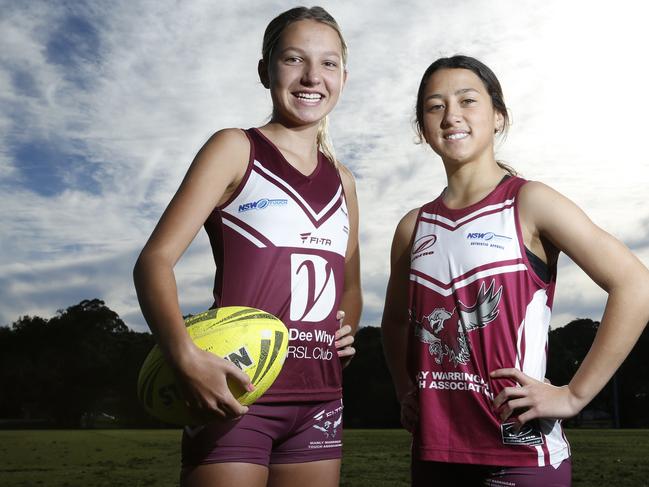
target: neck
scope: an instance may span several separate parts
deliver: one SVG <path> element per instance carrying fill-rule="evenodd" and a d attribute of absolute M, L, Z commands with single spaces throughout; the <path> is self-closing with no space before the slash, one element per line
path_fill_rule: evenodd
<path fill-rule="evenodd" d="M 450 164 L 445 161 L 445 167 L 447 175 L 448 185 L 444 195 L 444 203 L 450 208 L 461 208 L 469 206 L 479 201 L 489 194 L 498 184 L 507 173 L 498 165 L 494 158 L 492 158 L 461 165 Z"/>
<path fill-rule="evenodd" d="M 318 151 L 317 140 L 318 124 L 291 127 L 271 119 L 270 122 L 259 128 L 275 145 L 282 149 L 289 150 L 293 153 L 301 157 L 308 158 Z"/>

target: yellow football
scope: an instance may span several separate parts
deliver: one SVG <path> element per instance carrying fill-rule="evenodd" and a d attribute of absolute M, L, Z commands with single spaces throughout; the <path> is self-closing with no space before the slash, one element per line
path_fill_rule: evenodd
<path fill-rule="evenodd" d="M 251 405 L 270 387 L 280 372 L 286 357 L 289 336 L 286 327 L 278 318 L 264 311 L 247 307 L 233 306 L 210 310 L 190 317 L 185 322 L 187 330 L 195 344 L 200 348 L 230 361 L 246 373 L 255 387 L 254 391 L 248 392 L 235 383 L 228 383 L 231 391 L 237 400 L 244 405 Z M 185 402 L 173 371 L 164 358 L 157 344 L 147 356 L 140 370 L 138 381 L 138 396 L 145 409 L 156 418 L 169 423 L 181 425 L 193 425 L 205 422 L 193 417 L 191 411 Z"/>

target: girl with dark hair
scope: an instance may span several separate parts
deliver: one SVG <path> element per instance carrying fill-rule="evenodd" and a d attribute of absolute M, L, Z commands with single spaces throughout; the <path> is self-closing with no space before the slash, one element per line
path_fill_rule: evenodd
<path fill-rule="evenodd" d="M 135 266 L 134 277 L 142 311 L 158 343 L 184 385 L 188 403 L 205 419 L 205 426 L 186 428 L 183 435 L 181 486 L 289 486 L 332 487 L 338 485 L 342 442 L 342 367 L 353 357 L 353 333 L 360 319 L 361 302 L 358 236 L 358 209 L 353 176 L 336 158 L 326 132 L 328 114 L 334 109 L 346 80 L 346 46 L 336 21 L 323 9 L 298 7 L 281 14 L 267 26 L 258 70 L 262 85 L 270 91 L 274 109 L 270 121 L 259 128 L 221 130 L 214 135 L 198 153 L 180 187 L 145 246 Z M 280 318 L 290 331 L 290 341 L 284 368 L 271 388 L 252 407 L 243 407 L 233 398 L 226 381 L 235 381 L 250 389 L 249 378 L 230 362 L 195 347 L 186 332 L 178 303 L 173 268 L 202 225 L 208 234 L 217 266 L 214 287 L 214 306 L 247 306 L 262 309 Z"/>
<path fill-rule="evenodd" d="M 574 203 L 542 183 L 526 181 L 494 158 L 494 139 L 506 131 L 509 121 L 500 84 L 491 70 L 478 60 L 465 56 L 438 59 L 425 71 L 417 94 L 416 125 L 420 137 L 441 157 L 449 184 L 435 200 L 407 213 L 397 226 L 392 246 L 392 265 L 383 318 L 384 349 L 401 406 L 402 423 L 413 435 L 412 462 L 412 486 L 432 486 L 441 479 L 461 485 L 566 486 L 571 482 L 570 449 L 561 426 L 561 419 L 575 415 L 601 390 L 630 351 L 649 319 L 649 271 L 624 245 L 592 223 Z M 610 295 L 593 346 L 569 384 L 556 387 L 544 381 L 549 327 L 555 286 L 558 254 L 563 251 Z"/>

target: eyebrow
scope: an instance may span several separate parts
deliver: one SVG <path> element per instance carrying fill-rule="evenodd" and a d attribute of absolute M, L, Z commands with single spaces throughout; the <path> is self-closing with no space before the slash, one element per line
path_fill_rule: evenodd
<path fill-rule="evenodd" d="M 477 89 L 471 88 L 464 88 L 458 90 L 454 93 L 456 96 L 470 92 L 480 93 Z M 428 96 L 426 99 L 427 100 L 434 98 L 440 98 L 444 97 L 442 95 L 438 93 L 434 93 L 434 94 Z"/>
<path fill-rule="evenodd" d="M 298 47 L 289 46 L 279 51 L 280 54 L 284 54 L 288 51 L 295 51 L 301 53 L 302 53 L 306 52 L 302 49 Z M 333 51 L 328 51 L 321 53 L 321 55 L 326 56 L 335 56 L 339 58 L 343 57 L 342 56 L 339 52 Z"/>

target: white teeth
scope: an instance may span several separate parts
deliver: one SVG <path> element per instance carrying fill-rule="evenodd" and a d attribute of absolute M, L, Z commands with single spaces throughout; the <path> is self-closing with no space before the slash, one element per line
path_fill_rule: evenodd
<path fill-rule="evenodd" d="M 444 137 L 445 139 L 454 140 L 462 139 L 468 136 L 468 133 L 464 132 L 460 132 L 462 133 L 456 133 L 450 134 Z"/>
<path fill-rule="evenodd" d="M 318 100 L 322 98 L 322 95 L 317 93 L 297 93 L 296 96 L 303 99 L 308 100 Z"/>

